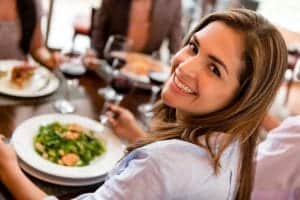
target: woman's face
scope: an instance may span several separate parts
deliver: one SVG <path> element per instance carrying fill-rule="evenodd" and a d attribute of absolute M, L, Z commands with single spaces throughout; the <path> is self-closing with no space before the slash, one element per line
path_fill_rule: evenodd
<path fill-rule="evenodd" d="M 175 108 L 179 111 L 192 114 L 207 114 L 218 110 L 226 106 L 234 97 L 239 87 L 239 76 L 243 67 L 242 54 L 244 49 L 243 36 L 241 33 L 231 28 L 224 23 L 217 21 L 209 24 L 199 31 L 195 33 L 187 45 L 178 52 L 174 57 L 171 64 L 173 71 L 162 92 L 162 98 L 163 102 L 171 107 Z"/>

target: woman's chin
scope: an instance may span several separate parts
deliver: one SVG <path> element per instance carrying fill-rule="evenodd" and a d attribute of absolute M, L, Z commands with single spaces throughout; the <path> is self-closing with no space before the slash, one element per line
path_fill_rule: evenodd
<path fill-rule="evenodd" d="M 174 107 L 172 103 L 172 99 L 167 96 L 169 95 L 163 94 L 162 93 L 161 98 L 162 102 L 168 106 L 173 108 Z"/>

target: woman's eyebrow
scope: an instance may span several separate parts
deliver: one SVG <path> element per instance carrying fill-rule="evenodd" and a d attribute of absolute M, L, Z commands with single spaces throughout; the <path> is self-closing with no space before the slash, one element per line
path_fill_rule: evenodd
<path fill-rule="evenodd" d="M 229 73 L 228 70 L 227 66 L 225 64 L 222 60 L 217 57 L 213 55 L 208 55 L 209 58 L 220 65 L 224 68 L 227 74 Z"/>
<path fill-rule="evenodd" d="M 209 54 L 208 56 L 209 58 L 223 67 L 227 74 L 229 73 L 228 70 L 228 68 L 225 64 L 221 59 L 214 55 Z M 193 41 L 197 47 L 200 47 L 200 43 L 195 35 L 193 35 L 191 39 L 191 41 Z"/>
<path fill-rule="evenodd" d="M 199 42 L 194 34 L 191 39 L 191 41 L 193 41 L 198 48 L 200 46 Z"/>

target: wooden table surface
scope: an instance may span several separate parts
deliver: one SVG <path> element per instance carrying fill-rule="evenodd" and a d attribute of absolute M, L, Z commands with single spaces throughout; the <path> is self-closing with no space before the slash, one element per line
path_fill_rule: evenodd
<path fill-rule="evenodd" d="M 50 113 L 56 113 L 52 105 L 53 101 L 41 101 L 41 103 L 38 98 L 28 102 L 28 98 L 24 103 L 21 98 L 18 104 L 8 105 L 0 105 L 0 127 L 1 133 L 9 137 L 10 137 L 16 127 L 22 123 L 25 120 L 34 116 Z M 98 77 L 94 72 L 87 72 L 84 76 L 78 77 L 80 85 L 85 89 L 85 97 L 70 100 L 76 107 L 76 114 L 88 117 L 97 120 L 103 104 L 103 98 L 97 94 L 98 88 L 105 86 L 105 82 Z M 46 192 L 57 196 L 61 199 L 68 199 L 82 193 L 91 192 L 101 185 L 101 183 L 96 185 L 81 187 L 70 187 L 60 186 L 44 182 L 28 175 L 31 179 L 33 181 Z M 136 114 L 137 114 L 136 106 L 141 103 L 148 101 L 149 97 L 149 91 L 139 89 L 135 89 L 131 94 L 125 97 L 121 104 L 123 106 L 127 108 Z M 4 186 L 0 183 L 0 199 L 13 199 L 10 194 Z M 8 97 L 1 96 L 0 94 L 0 100 Z M 17 100 L 12 97 L 13 102 Z"/>

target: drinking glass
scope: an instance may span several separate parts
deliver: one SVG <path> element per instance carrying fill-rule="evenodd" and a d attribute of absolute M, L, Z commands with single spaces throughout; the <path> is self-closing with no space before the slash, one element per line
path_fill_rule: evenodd
<path fill-rule="evenodd" d="M 114 89 L 115 93 L 115 95 L 113 96 L 104 96 L 105 100 L 103 108 L 99 117 L 99 119 L 102 124 L 106 124 L 108 118 L 107 117 L 104 113 L 108 110 L 107 109 L 109 102 L 113 102 L 115 105 L 119 105 L 122 100 L 123 100 L 124 96 L 130 93 L 134 87 L 134 82 L 128 77 L 120 73 L 119 71 L 115 70 L 114 72 L 113 70 L 112 77 L 110 82 L 110 86 Z"/>
<path fill-rule="evenodd" d="M 153 115 L 152 111 L 153 109 L 154 104 L 156 100 L 161 87 L 168 77 L 168 73 L 164 72 L 157 72 L 151 71 L 150 73 L 149 71 L 148 77 L 150 81 L 151 85 L 151 95 L 150 99 L 148 103 L 142 104 L 138 106 L 138 111 L 142 114 L 148 117 L 152 117 Z"/>
<path fill-rule="evenodd" d="M 65 77 L 61 71 L 57 69 L 53 71 L 60 80 L 63 88 L 62 97 L 58 99 L 53 102 L 53 106 L 57 112 L 64 114 L 71 113 L 75 112 L 75 107 L 69 100 L 69 93 L 68 88 L 67 81 Z"/>
<path fill-rule="evenodd" d="M 119 35 L 111 35 L 108 39 L 105 45 L 104 50 L 104 57 L 111 68 L 111 70 L 109 70 L 106 78 L 108 83 L 111 82 L 112 75 L 114 70 L 120 70 L 126 63 L 126 61 L 124 57 L 124 52 L 126 52 L 130 50 L 132 42 L 130 40 L 123 36 Z M 114 91 L 110 86 L 108 86 L 104 88 L 100 88 L 97 93 L 103 96 L 109 94 L 113 96 L 115 92 Z"/>

